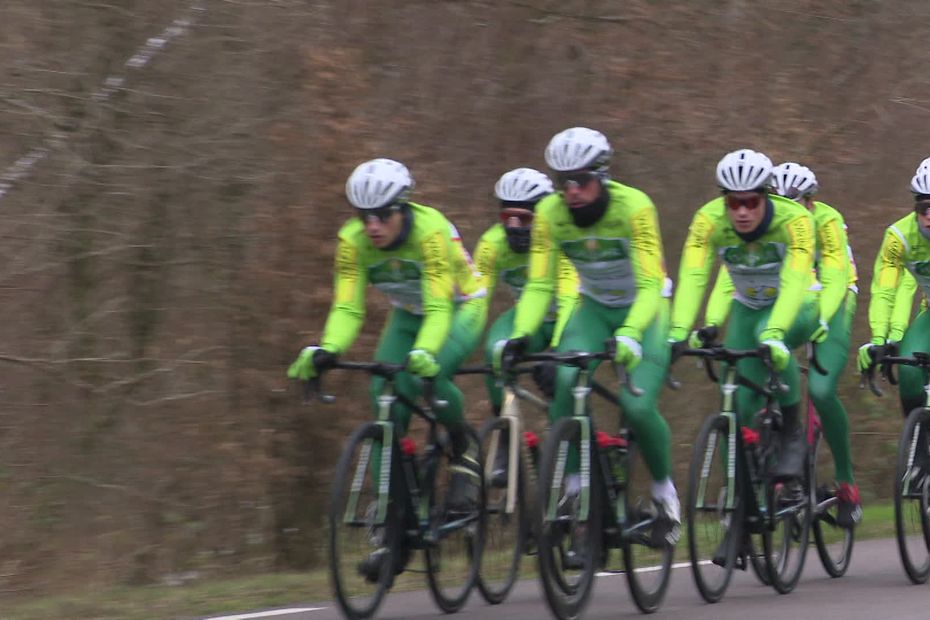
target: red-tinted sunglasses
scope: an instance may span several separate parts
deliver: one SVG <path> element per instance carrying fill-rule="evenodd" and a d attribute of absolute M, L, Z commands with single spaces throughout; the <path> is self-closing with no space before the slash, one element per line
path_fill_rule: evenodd
<path fill-rule="evenodd" d="M 505 208 L 500 211 L 499 216 L 502 223 L 506 226 L 512 225 L 511 220 L 515 217 L 519 222 L 519 226 L 524 227 L 530 226 L 534 217 L 534 212 L 525 209 L 513 208 Z"/>
<path fill-rule="evenodd" d="M 748 210 L 754 210 L 762 206 L 764 202 L 764 195 L 760 193 L 756 193 L 749 196 L 738 197 L 729 193 L 724 196 L 727 208 L 735 211 L 742 207 Z"/>

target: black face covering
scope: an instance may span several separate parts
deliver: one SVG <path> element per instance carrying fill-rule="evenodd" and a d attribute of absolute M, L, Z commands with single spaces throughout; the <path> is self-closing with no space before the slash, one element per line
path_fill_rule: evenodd
<path fill-rule="evenodd" d="M 756 229 L 748 233 L 741 233 L 737 231 L 734 231 L 743 241 L 749 243 L 761 238 L 768 230 L 774 215 L 774 207 L 772 201 L 767 196 L 765 206 L 766 212 L 761 222 Z"/>
<path fill-rule="evenodd" d="M 413 215 L 409 203 L 404 203 L 401 208 L 402 210 L 403 221 L 401 230 L 397 238 L 390 244 L 382 250 L 390 251 L 395 250 L 402 246 L 409 236 L 412 226 Z"/>
<path fill-rule="evenodd" d="M 531 227 L 505 227 L 505 231 L 508 245 L 513 252 L 521 254 L 528 252 L 530 245 L 530 238 Z"/>
<path fill-rule="evenodd" d="M 569 211 L 576 226 L 583 228 L 589 227 L 596 223 L 605 213 L 609 202 L 609 194 L 605 186 L 601 185 L 600 192 L 597 198 L 590 203 L 581 207 L 573 208 L 569 207 Z"/>

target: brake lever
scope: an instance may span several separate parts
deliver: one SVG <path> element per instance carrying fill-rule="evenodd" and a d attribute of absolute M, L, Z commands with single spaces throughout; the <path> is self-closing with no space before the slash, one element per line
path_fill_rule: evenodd
<path fill-rule="evenodd" d="M 336 400 L 336 396 L 323 393 L 321 385 L 320 377 L 316 377 L 304 381 L 303 390 L 303 404 L 308 405 L 315 399 L 325 404 L 331 404 Z"/>

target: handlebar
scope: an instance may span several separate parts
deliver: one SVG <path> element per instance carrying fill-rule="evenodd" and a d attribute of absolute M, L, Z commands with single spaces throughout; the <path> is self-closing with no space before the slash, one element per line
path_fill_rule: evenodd
<path fill-rule="evenodd" d="M 379 362 L 354 362 L 336 361 L 327 366 L 316 378 L 305 381 L 303 404 L 309 404 L 314 397 L 321 402 L 328 404 L 335 402 L 336 397 L 323 391 L 321 381 L 322 375 L 326 370 L 337 369 L 367 372 L 369 374 L 385 378 L 388 382 L 393 382 L 396 375 L 406 370 L 406 366 L 402 364 Z M 433 392 L 435 382 L 430 378 L 423 378 L 423 399 L 427 404 L 426 408 L 418 407 L 412 408 L 431 422 L 437 421 L 432 409 L 442 409 L 448 406 L 448 401 L 436 399 Z"/>
<path fill-rule="evenodd" d="M 905 365 L 920 368 L 926 371 L 930 371 L 930 354 L 924 352 L 916 351 L 909 357 L 899 356 L 886 354 L 889 350 L 888 344 L 884 346 L 876 346 L 874 357 L 874 362 L 862 375 L 860 382 L 860 389 L 867 384 L 870 390 L 877 396 L 883 396 L 883 391 L 875 384 L 875 371 L 878 366 L 884 378 L 893 385 L 898 385 L 892 370 L 894 365 Z M 891 347 L 889 351 L 896 352 L 896 347 Z"/>
<path fill-rule="evenodd" d="M 681 351 L 681 358 L 685 356 L 703 358 L 705 372 L 712 383 L 719 383 L 719 378 L 714 369 L 712 361 L 723 362 L 729 364 L 734 364 L 740 360 L 753 358 L 760 359 L 769 372 L 767 387 L 759 386 L 740 376 L 740 384 L 762 393 L 772 393 L 787 391 L 788 386 L 781 381 L 772 364 L 770 349 L 764 345 L 753 349 L 733 349 L 717 344 L 709 343 L 705 340 L 705 347 L 695 349 L 689 348 Z"/>
<path fill-rule="evenodd" d="M 645 392 L 633 384 L 632 378 L 624 366 L 614 363 L 614 355 L 611 351 L 597 352 L 568 351 L 566 352 L 544 352 L 528 354 L 523 354 L 513 360 L 510 364 L 517 364 L 525 362 L 554 362 L 565 365 L 587 369 L 592 362 L 610 361 L 614 367 L 621 386 L 625 386 L 634 396 L 640 396 Z M 513 371 L 508 366 L 503 374 Z"/>

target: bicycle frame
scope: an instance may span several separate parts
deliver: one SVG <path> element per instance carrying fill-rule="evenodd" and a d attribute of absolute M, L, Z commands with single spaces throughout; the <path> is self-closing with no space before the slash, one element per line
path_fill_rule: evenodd
<path fill-rule="evenodd" d="M 780 414 L 775 397 L 775 389 L 782 387 L 775 374 L 770 374 L 769 386 L 760 386 L 738 374 L 736 363 L 739 359 L 757 356 L 755 350 L 736 352 L 728 359 L 720 386 L 721 398 L 720 415 L 726 418 L 728 425 L 727 449 L 726 454 L 727 498 L 725 508 L 730 511 L 736 509 L 737 491 L 751 501 L 746 504 L 752 511 L 745 515 L 746 522 L 752 524 L 759 521 L 772 518 L 767 507 L 765 494 L 761 488 L 765 481 L 765 458 L 761 459 L 763 465 L 757 469 L 756 460 L 748 452 L 748 447 L 738 435 L 743 427 L 735 406 L 735 395 L 738 387 L 745 387 L 765 397 L 766 401 L 761 419 L 762 428 L 759 442 L 765 452 L 771 449 L 772 422 Z M 697 508 L 703 508 L 711 466 L 711 457 L 716 447 L 715 438 L 709 444 L 706 451 L 699 482 Z M 723 355 L 724 348 L 688 349 L 683 354 L 704 357 L 706 372 L 715 383 L 717 378 L 710 365 L 710 359 Z M 747 473 L 741 488 L 737 487 L 737 467 Z"/>
<path fill-rule="evenodd" d="M 429 544 L 440 539 L 443 531 L 460 528 L 464 519 L 445 523 L 436 530 L 430 522 L 429 496 L 421 491 L 433 487 L 438 459 L 437 452 L 441 450 L 437 426 L 438 422 L 433 412 L 433 406 L 443 406 L 441 401 L 433 401 L 431 395 L 425 397 L 422 407 L 394 390 L 394 376 L 404 368 L 400 365 L 357 363 L 337 363 L 334 368 L 354 370 L 363 370 L 386 379 L 377 400 L 378 409 L 375 424 L 382 428 L 380 463 L 375 517 L 372 525 L 384 525 L 387 519 L 388 507 L 392 493 L 403 502 L 406 512 L 415 516 L 419 536 L 414 539 Z M 398 490 L 392 483 L 392 465 L 395 450 L 399 445 L 392 413 L 392 406 L 398 400 L 429 423 L 427 447 L 422 460 L 420 473 L 414 459 L 402 459 L 400 463 L 403 488 Z M 371 465 L 372 446 L 373 440 L 368 439 L 364 444 L 353 479 L 344 519 L 344 523 L 353 523 L 366 471 Z M 319 399 L 324 402 L 333 402 L 333 397 L 320 394 Z M 319 391 L 318 380 L 307 389 Z"/>

